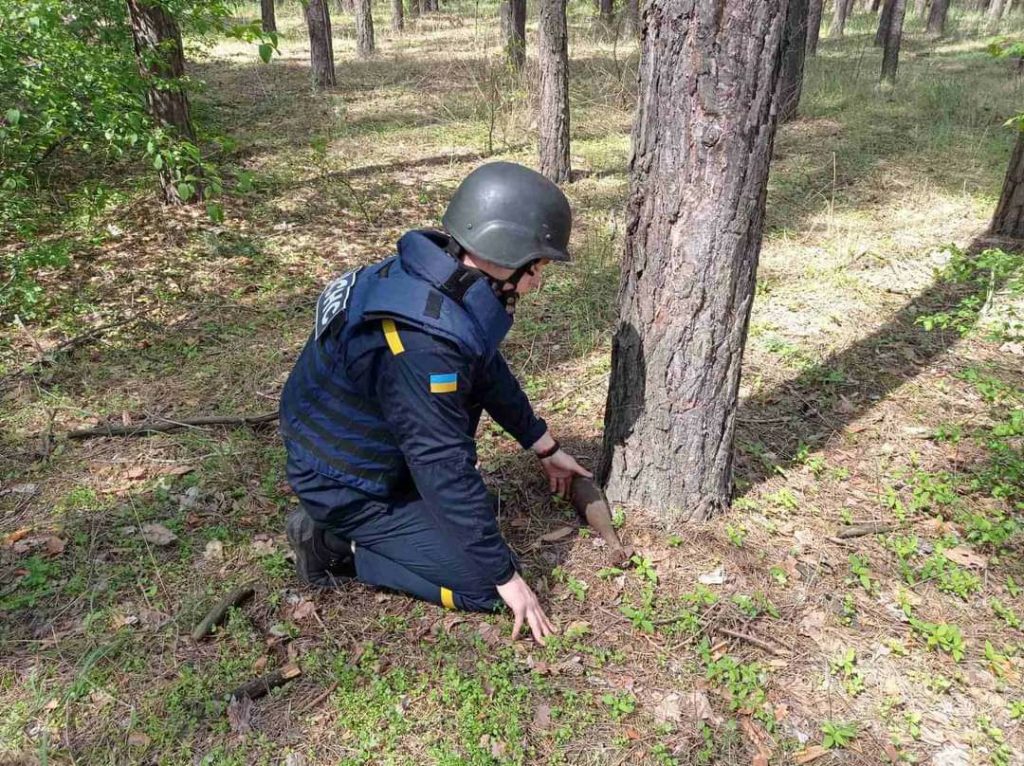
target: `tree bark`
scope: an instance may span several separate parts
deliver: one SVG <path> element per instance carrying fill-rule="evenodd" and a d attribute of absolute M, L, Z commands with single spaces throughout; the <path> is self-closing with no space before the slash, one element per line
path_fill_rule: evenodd
<path fill-rule="evenodd" d="M 526 0 L 503 0 L 500 5 L 500 18 L 502 37 L 504 41 L 506 58 L 509 67 L 516 72 L 521 71 L 525 62 L 526 54 Z"/>
<path fill-rule="evenodd" d="M 330 17 L 326 0 L 307 0 L 305 11 L 310 41 L 311 65 L 313 80 L 316 85 L 322 87 L 328 87 L 336 85 L 333 51 L 333 46 Z"/>
<path fill-rule="evenodd" d="M 888 0 L 892 5 L 890 23 L 886 34 L 880 82 L 883 87 L 891 88 L 895 86 L 897 74 L 899 56 L 902 39 L 903 27 L 906 10 L 907 0 Z"/>
<path fill-rule="evenodd" d="M 540 67 L 539 167 L 541 173 L 556 184 L 570 180 L 570 121 L 568 79 L 568 40 L 566 10 L 566 0 L 541 0 L 540 9 L 538 50 Z"/>
<path fill-rule="evenodd" d="M 927 26 L 927 33 L 941 37 L 944 33 L 946 20 L 949 6 L 949 0 L 932 0 L 931 8 L 928 19 Z"/>
<path fill-rule="evenodd" d="M 375 50 L 375 43 L 371 0 L 355 0 L 354 14 L 355 18 L 356 35 L 357 55 L 364 58 L 372 55 Z"/>
<path fill-rule="evenodd" d="M 990 228 L 991 234 L 1016 239 L 1024 239 L 1024 131 L 1018 131 L 1017 138 L 1012 154 L 999 201 Z"/>
<path fill-rule="evenodd" d="M 614 0 L 599 0 L 599 11 L 600 21 L 606 30 L 611 30 L 614 24 Z"/>
<path fill-rule="evenodd" d="M 605 417 L 605 433 L 600 472 L 612 500 L 647 508 L 668 521 L 706 518 L 728 505 L 741 363 L 752 301 L 763 226 L 768 171 L 775 133 L 786 0 L 734 0 L 723 15 L 721 0 L 663 0 L 644 7 L 638 109 L 634 125 L 618 323 L 613 340 L 611 377 Z"/>
<path fill-rule="evenodd" d="M 393 32 L 399 33 L 404 30 L 404 5 L 403 0 L 392 0 L 391 28 Z"/>
<path fill-rule="evenodd" d="M 885 0 L 879 20 L 874 41 L 875 47 L 884 47 L 891 26 L 893 15 L 893 11 L 895 0 Z"/>
<path fill-rule="evenodd" d="M 263 32 L 272 33 L 277 31 L 275 13 L 274 0 L 261 0 L 261 23 Z"/>
<path fill-rule="evenodd" d="M 779 121 L 784 122 L 794 118 L 797 114 L 802 91 L 806 47 L 808 28 L 809 5 L 808 0 L 789 0 L 787 15 L 784 31 L 781 85 L 779 100 Z"/>
<path fill-rule="evenodd" d="M 882 2 L 882 0 L 872 0 L 870 8 L 870 11 L 874 13 L 878 12 Z"/>
<path fill-rule="evenodd" d="M 924 20 L 926 12 L 928 0 L 915 0 L 914 12 L 917 17 Z"/>
<path fill-rule="evenodd" d="M 808 13 L 806 55 L 814 56 L 816 55 L 820 34 L 820 30 L 823 10 L 824 0 L 810 0 L 809 4 Z"/>
<path fill-rule="evenodd" d="M 992 0 L 987 11 L 989 29 L 991 30 L 997 27 L 1003 15 L 1005 5 L 1004 0 Z"/>
<path fill-rule="evenodd" d="M 175 20 L 163 6 L 149 0 L 127 0 L 127 4 L 136 60 L 142 77 L 147 83 L 147 109 L 156 122 L 187 141 L 195 143 L 195 134 L 191 120 L 188 96 L 181 84 L 181 79 L 184 75 L 184 59 L 180 30 Z M 164 163 L 158 172 L 163 199 L 170 204 L 180 204 L 187 201 L 179 193 L 173 168 Z M 195 182 L 190 181 L 196 199 L 202 199 L 202 187 L 198 180 L 202 170 L 195 168 L 176 168 L 196 177 Z"/>
<path fill-rule="evenodd" d="M 419 15 L 422 16 L 430 11 L 429 0 L 418 0 L 419 4 Z"/>
<path fill-rule="evenodd" d="M 845 26 L 852 4 L 852 0 L 834 0 L 833 16 L 830 28 L 830 37 L 835 38 L 842 38 L 844 35 Z"/>

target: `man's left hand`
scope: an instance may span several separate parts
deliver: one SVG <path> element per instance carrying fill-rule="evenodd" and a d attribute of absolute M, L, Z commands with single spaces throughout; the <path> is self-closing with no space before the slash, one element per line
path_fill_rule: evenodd
<path fill-rule="evenodd" d="M 542 467 L 549 480 L 550 491 L 568 500 L 571 496 L 572 481 L 574 476 L 593 477 L 592 473 L 583 468 L 574 458 L 563 450 L 559 450 L 549 457 L 541 460 Z"/>

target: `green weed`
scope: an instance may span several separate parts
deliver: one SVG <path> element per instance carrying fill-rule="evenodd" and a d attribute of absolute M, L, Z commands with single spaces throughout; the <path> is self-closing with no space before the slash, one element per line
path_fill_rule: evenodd
<path fill-rule="evenodd" d="M 827 721 L 820 727 L 823 735 L 822 744 L 823 749 L 841 749 L 845 748 L 855 740 L 859 732 L 858 724 L 854 723 L 848 723 Z"/>

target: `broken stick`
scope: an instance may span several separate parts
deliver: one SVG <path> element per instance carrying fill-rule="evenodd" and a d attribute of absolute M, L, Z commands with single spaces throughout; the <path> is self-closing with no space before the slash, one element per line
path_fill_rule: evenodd
<path fill-rule="evenodd" d="M 868 523 L 846 527 L 837 532 L 836 537 L 840 539 L 850 539 L 872 534 L 881 534 L 890 532 L 895 529 L 895 525 L 885 522 L 872 522 Z"/>
<path fill-rule="evenodd" d="M 254 588 L 248 586 L 232 591 L 223 598 L 210 610 L 202 621 L 196 626 L 191 635 L 192 639 L 197 642 L 201 640 L 226 618 L 228 612 L 231 607 L 239 606 L 254 596 Z"/>
<path fill-rule="evenodd" d="M 786 656 L 787 652 L 757 637 L 722 627 L 714 627 L 712 630 L 735 639 L 747 642 L 764 650 L 775 656 Z"/>
<path fill-rule="evenodd" d="M 254 700 L 266 695 L 275 688 L 282 686 L 292 679 L 301 675 L 301 669 L 295 663 L 288 663 L 279 669 L 241 685 L 232 691 L 230 696 L 236 699 L 240 699 L 244 697 Z"/>
<path fill-rule="evenodd" d="M 110 424 L 93 428 L 69 431 L 66 435 L 68 439 L 82 439 L 109 436 L 138 436 L 171 431 L 189 427 L 257 425 L 275 421 L 278 417 L 277 411 L 254 416 L 204 416 L 181 420 L 175 420 L 160 418 L 158 423 L 150 420 L 135 424 L 118 426 Z"/>

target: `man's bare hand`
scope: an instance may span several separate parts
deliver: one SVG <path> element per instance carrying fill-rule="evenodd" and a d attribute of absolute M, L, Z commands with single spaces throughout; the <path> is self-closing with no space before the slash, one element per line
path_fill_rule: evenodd
<path fill-rule="evenodd" d="M 558 450 L 552 456 L 541 461 L 542 467 L 549 480 L 549 486 L 552 493 L 559 495 L 567 500 L 571 498 L 571 489 L 573 477 L 577 475 L 592 479 L 592 473 L 583 468 L 572 456 L 562 450 Z"/>
<path fill-rule="evenodd" d="M 540 605 L 539 601 L 532 590 L 517 572 L 513 578 L 503 585 L 497 586 L 498 593 L 514 614 L 514 624 L 512 636 L 513 640 L 517 639 L 523 625 L 524 621 L 528 624 L 535 640 L 541 645 L 545 644 L 545 637 L 553 635 L 557 632 Z"/>

